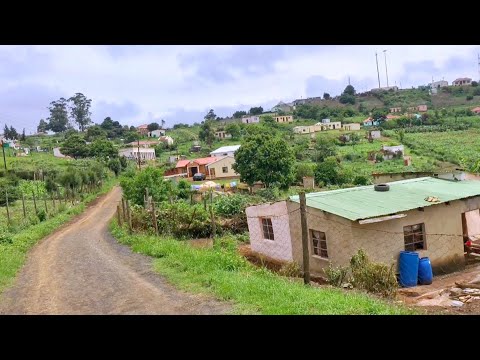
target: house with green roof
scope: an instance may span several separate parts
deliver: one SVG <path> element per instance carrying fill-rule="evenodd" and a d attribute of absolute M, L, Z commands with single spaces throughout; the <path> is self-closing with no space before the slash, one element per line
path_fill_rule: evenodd
<path fill-rule="evenodd" d="M 417 178 L 392 182 L 382 185 L 374 185 L 327 191 L 306 194 L 308 240 L 309 238 L 310 269 L 313 274 L 324 275 L 323 271 L 330 263 L 335 266 L 348 265 L 351 258 L 360 248 L 364 249 L 372 260 L 389 264 L 396 264 L 401 251 L 417 251 L 420 257 L 429 257 L 435 274 L 446 273 L 465 267 L 464 242 L 468 239 L 480 235 L 480 181 L 472 180 L 454 181 L 428 177 Z M 246 211 L 252 251 L 277 260 L 286 261 L 294 261 L 302 266 L 302 233 L 301 229 L 299 195 L 285 201 L 248 207 Z"/>

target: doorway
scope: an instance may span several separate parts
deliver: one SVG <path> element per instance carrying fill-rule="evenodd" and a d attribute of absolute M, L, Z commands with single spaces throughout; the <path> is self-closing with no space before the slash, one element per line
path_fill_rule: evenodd
<path fill-rule="evenodd" d="M 198 171 L 198 167 L 190 167 L 189 170 L 190 170 L 190 174 L 189 177 L 193 177 L 195 173 L 196 174 Z"/>

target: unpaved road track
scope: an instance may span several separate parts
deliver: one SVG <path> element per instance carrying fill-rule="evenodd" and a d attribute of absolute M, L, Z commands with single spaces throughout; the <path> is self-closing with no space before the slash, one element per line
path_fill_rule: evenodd
<path fill-rule="evenodd" d="M 6 290 L 0 299 L 0 314 L 219 314 L 228 312 L 230 306 L 204 296 L 188 294 L 177 290 L 152 270 L 152 259 L 142 255 L 132 253 L 129 248 L 116 242 L 108 232 L 108 222 L 115 213 L 117 204 L 121 197 L 121 190 L 117 187 L 68 225 L 43 240 L 32 249 L 25 265 L 20 272 L 13 287 Z"/>

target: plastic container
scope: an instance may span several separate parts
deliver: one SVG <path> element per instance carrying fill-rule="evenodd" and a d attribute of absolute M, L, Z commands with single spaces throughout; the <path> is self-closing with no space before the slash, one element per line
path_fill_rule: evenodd
<path fill-rule="evenodd" d="M 424 257 L 419 260 L 418 273 L 418 284 L 423 285 L 428 285 L 432 284 L 433 278 L 433 273 L 431 263 L 428 257 Z"/>
<path fill-rule="evenodd" d="M 419 257 L 418 253 L 414 252 L 405 251 L 401 251 L 399 258 L 399 270 L 400 274 L 399 278 L 401 286 L 406 287 L 413 287 L 417 285 L 418 279 Z"/>

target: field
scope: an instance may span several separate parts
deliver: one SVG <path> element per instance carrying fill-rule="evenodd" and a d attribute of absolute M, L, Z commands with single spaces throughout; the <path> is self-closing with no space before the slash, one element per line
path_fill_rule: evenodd
<path fill-rule="evenodd" d="M 410 146 L 415 153 L 424 154 L 429 154 L 439 160 L 451 162 L 460 165 L 464 163 L 468 164 L 477 161 L 480 157 L 480 129 L 470 129 L 466 131 L 455 131 L 431 133 L 419 133 L 405 134 L 404 142 Z"/>

